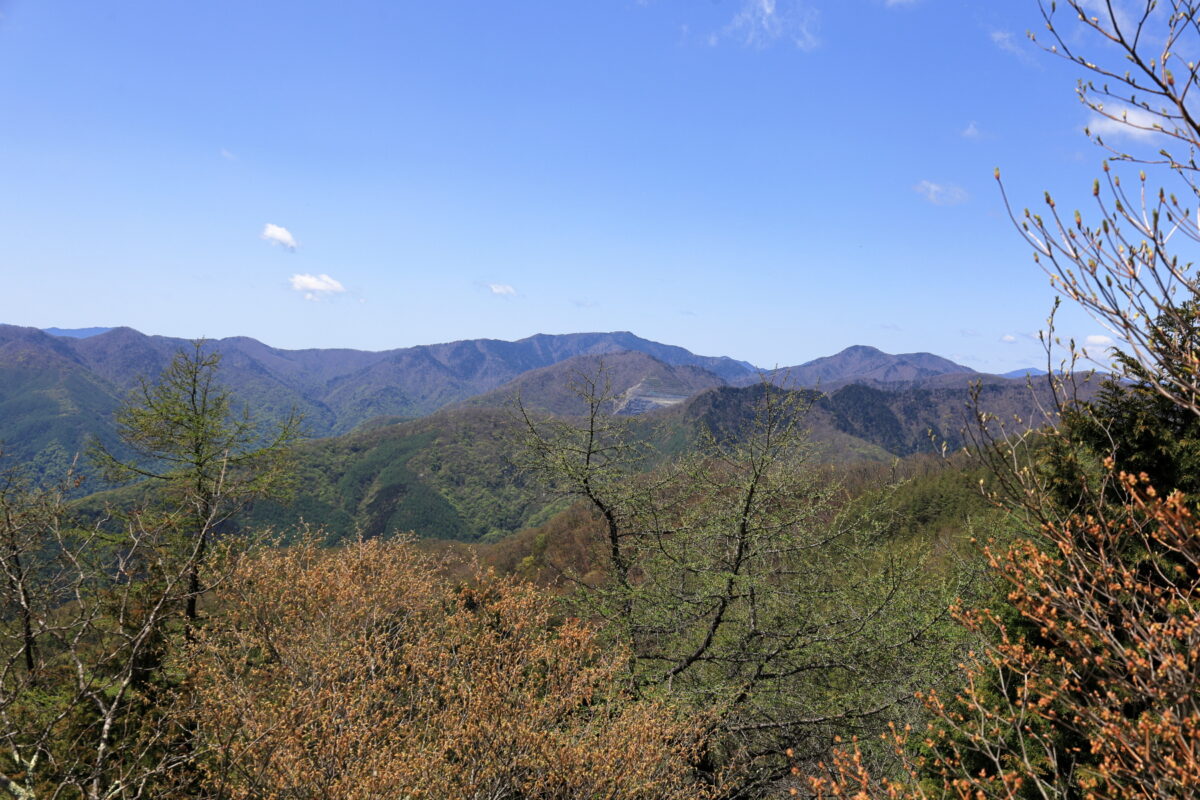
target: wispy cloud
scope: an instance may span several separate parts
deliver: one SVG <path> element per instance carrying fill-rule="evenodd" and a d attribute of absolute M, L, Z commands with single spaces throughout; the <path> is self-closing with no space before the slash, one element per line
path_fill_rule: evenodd
<path fill-rule="evenodd" d="M 1006 333 L 1000 337 L 1000 341 L 1006 343 L 1014 343 L 1018 340 L 1016 335 Z"/>
<path fill-rule="evenodd" d="M 1105 109 L 1106 113 L 1110 114 L 1117 119 L 1097 113 L 1093 113 L 1087 125 L 1087 130 L 1093 135 L 1103 137 L 1123 137 L 1143 139 L 1151 138 L 1160 132 L 1154 126 L 1162 124 L 1162 118 L 1143 109 L 1132 107 L 1125 107 L 1117 109 Z"/>
<path fill-rule="evenodd" d="M 1104 335 L 1088 335 L 1084 341 L 1086 346 L 1101 347 L 1107 347 L 1113 345 L 1113 340 L 1111 337 Z"/>
<path fill-rule="evenodd" d="M 930 203 L 941 206 L 948 206 L 962 204 L 969 199 L 968 193 L 961 187 L 951 184 L 942 184 L 927 180 L 922 180 L 914 187 L 914 191 L 922 195 Z"/>
<path fill-rule="evenodd" d="M 346 292 L 344 286 L 337 280 L 326 274 L 315 275 L 306 273 L 292 275 L 290 279 L 291 288 L 296 291 L 304 293 L 305 299 L 313 301 L 319 300 L 321 297 Z"/>
<path fill-rule="evenodd" d="M 227 160 L 233 161 L 237 160 L 237 156 L 226 148 L 220 148 L 219 153 L 221 157 Z"/>
<path fill-rule="evenodd" d="M 972 120 L 968 124 L 961 132 L 962 138 L 977 139 L 981 137 L 982 133 L 976 122 Z"/>
<path fill-rule="evenodd" d="M 885 0 L 884 5 L 887 7 L 895 7 L 906 6 L 915 4 L 919 0 Z"/>
<path fill-rule="evenodd" d="M 990 34 L 991 41 L 1001 50 L 1013 56 L 1028 66 L 1040 66 L 1040 63 L 1024 45 L 1019 37 L 1007 30 L 993 30 Z"/>
<path fill-rule="evenodd" d="M 799 50 L 810 51 L 821 45 L 817 30 L 820 12 L 800 0 L 743 0 L 741 7 L 726 27 L 718 34 L 709 35 L 709 44 L 716 45 L 724 37 L 754 48 L 765 48 L 782 41 L 790 42 Z"/>
<path fill-rule="evenodd" d="M 270 223 L 266 223 L 260 235 L 261 238 L 275 245 L 279 245 L 293 251 L 297 248 L 297 244 L 296 240 L 290 231 L 284 227 Z"/>
<path fill-rule="evenodd" d="M 492 294 L 498 296 L 516 296 L 516 291 L 514 287 L 508 284 L 492 283 L 485 284 L 491 293 Z"/>

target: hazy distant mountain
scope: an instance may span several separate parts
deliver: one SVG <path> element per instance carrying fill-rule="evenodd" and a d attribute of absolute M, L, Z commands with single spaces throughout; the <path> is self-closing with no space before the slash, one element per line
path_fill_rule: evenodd
<path fill-rule="evenodd" d="M 340 349 L 281 350 L 242 336 L 210 342 L 223 354 L 221 381 L 260 419 L 278 418 L 294 406 L 304 413 L 311 436 L 341 435 L 369 420 L 379 420 L 370 431 L 312 446 L 314 459 L 305 480 L 335 482 L 317 508 L 315 496 L 301 502 L 306 520 L 323 520 L 340 529 L 370 521 L 370 530 L 416 529 L 467 538 L 484 536 L 484 523 L 496 508 L 508 508 L 496 531 L 527 523 L 541 506 L 511 488 L 513 479 L 493 443 L 477 439 L 497 436 L 509 414 L 496 410 L 519 392 L 529 407 L 563 415 L 582 410 L 566 383 L 574 373 L 591 373 L 604 360 L 620 414 L 649 414 L 674 430 L 669 448 L 682 448 L 701 417 L 738 425 L 761 376 L 748 364 L 728 358 L 698 356 L 684 349 L 619 332 L 533 336 L 519 341 L 471 340 L 374 352 Z M 838 354 L 768 375 L 776 382 L 820 387 L 806 422 L 829 460 L 884 459 L 932 449 L 928 433 L 955 446 L 968 419 L 969 382 L 981 383 L 985 408 L 1008 419 L 1015 414 L 1038 425 L 1037 403 L 1025 380 L 983 374 L 928 353 L 891 355 L 870 347 L 852 347 Z M 9 455 L 57 476 L 92 435 L 114 444 L 113 413 L 141 376 L 154 378 L 187 341 L 116 328 L 85 338 L 58 336 L 36 329 L 0 325 L 0 439 Z M 456 405 L 461 410 L 428 417 L 432 412 Z M 400 427 L 385 422 L 425 417 Z M 359 497 L 349 485 L 371 488 Z M 368 452 L 355 443 L 378 442 Z M 348 507 L 340 496 L 359 498 Z"/>
<path fill-rule="evenodd" d="M 72 338 L 86 338 L 106 332 L 113 329 L 108 327 L 94 327 L 65 329 L 63 328 L 51 327 L 51 328 L 40 329 L 46 333 L 56 336 Z"/>
<path fill-rule="evenodd" d="M 908 382 L 945 374 L 974 373 L 973 369 L 929 353 L 889 354 L 869 346 L 857 345 L 849 347 L 834 355 L 815 359 L 800 365 L 772 370 L 769 374 L 773 382 L 792 387 L 812 387 L 851 382 L 870 381 L 891 383 Z"/>
<path fill-rule="evenodd" d="M 554 335 L 539 334 L 510 344 L 534 347 L 546 358 L 545 365 L 562 361 L 574 356 L 587 354 L 592 355 L 629 351 L 645 353 L 668 365 L 699 367 L 715 374 L 728 381 L 737 380 L 757 373 L 757 368 L 748 362 L 735 360 L 731 358 L 699 356 L 681 347 L 663 344 L 644 339 L 629 332 L 589 333 Z"/>
<path fill-rule="evenodd" d="M 463 405 L 496 407 L 510 406 L 518 395 L 527 408 L 563 415 L 583 414 L 586 410 L 585 402 L 572 387 L 580 376 L 595 376 L 603 363 L 614 402 L 607 411 L 625 415 L 641 414 L 654 409 L 676 405 L 705 390 L 724 385 L 728 382 L 716 374 L 700 367 L 689 365 L 671 365 L 643 352 L 627 351 L 602 355 L 583 355 L 522 374 L 512 381 L 490 392 L 468 399 Z"/>
<path fill-rule="evenodd" d="M 1000 375 L 1006 378 L 1021 378 L 1043 376 L 1048 374 L 1046 370 L 1035 368 L 1024 368 L 1015 370 L 1003 373 Z"/>
<path fill-rule="evenodd" d="M 872 385 L 864 383 L 849 383 L 828 391 L 805 389 L 811 403 L 803 424 L 812 431 L 813 438 L 831 450 L 824 457 L 835 462 L 855 458 L 902 457 L 922 452 L 936 452 L 944 442 L 952 452 L 968 442 L 965 432 L 976 425 L 973 402 L 1015 432 L 1057 421 L 1045 415 L 1055 408 L 1048 386 L 992 376 L 947 374 L 918 381 Z M 761 386 L 719 388 L 702 394 L 688 402 L 685 413 L 707 420 L 715 432 L 734 430 L 749 424 L 750 393 L 764 391 Z M 1093 395 L 1097 384 L 1080 384 L 1078 399 L 1086 400 Z"/>
<path fill-rule="evenodd" d="M 326 529 L 331 538 L 415 531 L 420 536 L 474 540 L 499 538 L 544 519 L 560 506 L 513 466 L 514 418 L 505 407 L 518 392 L 532 410 L 569 415 L 584 409 L 567 384 L 574 375 L 593 374 L 603 360 L 619 413 L 640 415 L 633 425 L 664 458 L 688 450 L 703 429 L 724 438 L 752 428 L 753 400 L 767 390 L 747 366 L 730 359 L 708 358 L 622 333 L 532 337 L 518 342 L 475 340 L 373 353 L 350 350 L 284 351 L 244 337 L 213 342 L 224 355 L 222 379 L 254 412 L 265 417 L 298 404 L 314 421 L 315 434 L 336 434 L 369 418 L 377 421 L 359 430 L 301 444 L 297 454 L 303 493 L 286 505 L 259 503 L 247 522 L 288 527 L 299 518 Z M 872 348 L 854 348 L 801 366 L 802 374 L 822 387 L 804 390 L 811 405 L 802 423 L 811 433 L 820 462 L 877 461 L 961 445 L 974 418 L 969 402 L 976 391 L 983 409 L 1023 427 L 1047 422 L 1037 409 L 1051 407 L 1046 386 L 977 373 L 928 353 L 890 356 Z M 18 445 L 12 452 L 54 475 L 90 434 L 113 441 L 112 412 L 139 374 L 154 376 L 185 341 L 118 328 L 86 339 L 55 337 L 34 329 L 0 326 L 0 436 Z M 452 407 L 404 422 L 440 404 Z"/>
<path fill-rule="evenodd" d="M 518 341 L 473 340 L 373 352 L 344 349 L 281 350 L 243 336 L 210 341 L 210 346 L 223 353 L 221 380 L 255 415 L 265 419 L 278 418 L 294 407 L 304 414 L 309 435 L 322 436 L 348 431 L 364 421 L 381 416 L 416 417 L 495 389 L 524 373 L 582 355 L 612 354 L 632 350 L 647 353 L 666 365 L 707 370 L 725 380 L 752 374 L 752 366 L 728 358 L 698 356 L 684 349 L 646 340 L 627 332 L 532 336 Z M 85 338 L 59 337 L 37 329 L 0 325 L 0 438 L 11 455 L 26 461 L 40 456 L 52 441 L 59 444 L 53 455 L 57 462 L 80 450 L 88 433 L 112 441 L 111 413 L 142 376 L 155 378 L 178 350 L 192 347 L 188 340 L 144 334 L 123 326 Z"/>

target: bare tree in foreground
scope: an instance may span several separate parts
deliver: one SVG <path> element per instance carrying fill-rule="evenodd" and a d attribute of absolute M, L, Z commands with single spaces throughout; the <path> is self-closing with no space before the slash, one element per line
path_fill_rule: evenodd
<path fill-rule="evenodd" d="M 701 434 L 697 453 L 647 474 L 638 474 L 644 455 L 620 420 L 607 412 L 611 404 L 603 376 L 581 376 L 578 386 L 588 414 L 576 420 L 537 418 L 521 408 L 527 432 L 526 462 L 556 490 L 584 501 L 600 523 L 599 560 L 606 566 L 599 576 L 578 576 L 580 611 L 607 620 L 607 630 L 631 653 L 630 678 L 641 696 L 666 698 L 713 713 L 712 734 L 697 764 L 702 773 L 735 766 L 742 774 L 742 791 L 772 782 L 786 770 L 785 749 L 804 760 L 825 753 L 839 733 L 878 731 L 884 719 L 906 717 L 913 690 L 936 678 L 939 658 L 951 649 L 939 624 L 951 595 L 942 577 L 927 572 L 923 555 L 890 544 L 886 517 L 868 497 L 852 502 L 829 475 L 812 462 L 813 450 L 804 434 L 804 397 L 765 384 L 736 395 L 718 395 L 736 407 Z"/>
<path fill-rule="evenodd" d="M 188 593 L 188 577 L 199 555 L 196 548 L 180 553 L 168 519 L 131 516 L 119 534 L 73 524 L 63 502 L 68 486 L 39 489 L 23 481 L 19 471 L 10 468 L 0 480 L 0 632 L 0 791 L 21 800 L 64 797 L 131 799 L 172 796 L 176 770 L 190 759 L 173 687 L 161 669 L 161 659 Z"/>

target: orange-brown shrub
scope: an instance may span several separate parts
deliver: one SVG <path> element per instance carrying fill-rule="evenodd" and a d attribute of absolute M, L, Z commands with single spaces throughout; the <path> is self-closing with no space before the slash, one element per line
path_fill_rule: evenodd
<path fill-rule="evenodd" d="M 669 798 L 699 795 L 688 783 L 689 763 L 700 740 L 701 720 L 683 721 L 664 704 L 630 699 L 620 687 L 627 654 L 603 650 L 592 627 L 570 619 L 555 624 L 548 600 L 533 587 L 481 571 L 469 585 L 446 578 L 436 561 L 403 542 L 367 541 L 329 552 L 310 545 L 259 553 L 240 564 L 225 587 L 221 617 L 197 638 L 189 664 L 196 693 L 198 738 L 208 754 L 202 777 L 209 791 L 224 797 L 270 800 L 300 798 Z"/>
<path fill-rule="evenodd" d="M 923 738 L 896 731 L 892 742 L 909 755 L 907 780 L 894 783 L 873 780 L 849 747 L 830 767 L 831 775 L 810 777 L 808 785 L 818 797 L 1103 798 L 1182 798 L 1200 795 L 1200 531 L 1181 494 L 1159 498 L 1143 476 L 1116 475 L 1128 494 L 1126 503 L 1109 503 L 1044 525 L 1040 539 L 1021 539 L 1004 553 L 988 553 L 991 566 L 1010 584 L 1008 599 L 1020 619 L 1008 621 L 989 609 L 959 611 L 958 619 L 993 642 L 965 660 L 965 686 L 954 699 L 930 694 L 926 701 L 936 717 L 923 744 L 924 756 L 914 756 L 912 746 Z"/>

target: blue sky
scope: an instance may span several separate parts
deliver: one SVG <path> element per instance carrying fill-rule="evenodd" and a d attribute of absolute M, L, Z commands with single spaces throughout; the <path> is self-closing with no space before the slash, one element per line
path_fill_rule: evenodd
<path fill-rule="evenodd" d="M 766 366 L 799 363 L 859 343 L 893 352 L 932 351 L 992 372 L 1044 362 L 1032 333 L 1043 326 L 1053 292 L 1005 215 L 991 170 L 999 165 L 1015 202 L 1034 205 L 1049 188 L 1066 204 L 1086 197 L 1104 155 L 1081 134 L 1089 116 L 1073 94 L 1077 73 L 1024 39 L 1041 22 L 1035 0 L 628 0 L 471 2 L 232 2 L 0 0 L 0 322 L 36 326 L 129 325 L 145 332 L 188 337 L 250 335 L 275 346 L 385 348 L 477 337 L 512 339 L 540 333 L 614 329 Z M 1079 340 L 1105 332 L 1075 309 L 1065 310 L 1059 328 Z"/>

